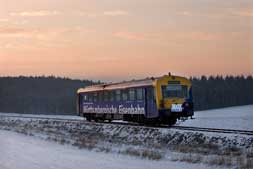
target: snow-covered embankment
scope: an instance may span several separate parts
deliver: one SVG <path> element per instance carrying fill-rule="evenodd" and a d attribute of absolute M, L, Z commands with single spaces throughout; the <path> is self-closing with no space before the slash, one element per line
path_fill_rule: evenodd
<path fill-rule="evenodd" d="M 221 157 L 224 158 L 233 159 L 228 165 L 236 164 L 237 165 L 248 165 L 248 161 L 246 164 L 238 164 L 233 161 L 239 161 L 235 158 L 244 158 L 252 160 L 253 156 L 253 137 L 240 135 L 222 134 L 211 134 L 196 132 L 189 132 L 172 129 L 137 126 L 106 124 L 91 123 L 79 121 L 65 121 L 49 120 L 27 119 L 7 117 L 0 117 L 0 129 L 16 131 L 17 132 L 39 137 L 44 139 L 51 140 L 64 144 L 69 144 L 83 148 L 97 151 L 112 152 L 142 157 L 152 159 L 160 159 L 165 158 L 173 160 L 181 160 L 191 162 L 202 162 L 210 164 L 215 164 L 220 162 L 214 162 Z"/>

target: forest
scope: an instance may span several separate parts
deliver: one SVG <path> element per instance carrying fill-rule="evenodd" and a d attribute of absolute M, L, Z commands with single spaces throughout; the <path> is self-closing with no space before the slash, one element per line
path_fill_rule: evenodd
<path fill-rule="evenodd" d="M 100 83 L 100 81 L 96 82 L 88 80 L 76 80 L 51 76 L 47 77 L 43 76 L 37 77 L 28 77 L 20 76 L 18 77 L 0 77 L 0 112 L 4 112 L 40 114 L 75 114 L 76 110 L 76 92 L 78 88 Z M 193 93 L 195 110 L 202 110 L 242 105 L 253 104 L 253 76 L 228 76 L 224 77 L 220 76 L 211 76 L 209 77 L 203 76 L 198 78 L 194 77 L 190 78 L 193 85 Z"/>
<path fill-rule="evenodd" d="M 39 114 L 75 114 L 76 105 L 76 91 L 81 87 L 94 84 L 94 82 L 87 80 L 74 80 L 67 78 L 61 78 L 52 76 L 48 77 L 25 77 L 21 76 L 19 77 L 4 77 L 0 78 L 0 112 L 7 112 Z"/>

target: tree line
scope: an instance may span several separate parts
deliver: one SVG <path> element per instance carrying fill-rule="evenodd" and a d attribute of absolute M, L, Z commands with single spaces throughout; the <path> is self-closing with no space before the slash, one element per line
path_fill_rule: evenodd
<path fill-rule="evenodd" d="M 35 114 L 75 114 L 76 110 L 76 92 L 78 88 L 101 83 L 88 80 L 76 80 L 51 76 L 47 77 L 42 76 L 38 77 L 27 77 L 21 76 L 19 77 L 0 77 L 0 112 L 30 113 Z M 233 76 L 221 77 L 223 76 L 209 77 L 203 76 L 199 78 L 194 77 L 190 78 L 193 85 L 193 96 L 194 98 L 195 110 L 201 110 L 217 108 L 250 104 L 253 104 L 253 77 L 251 76 L 246 77 L 242 76 Z"/>
<path fill-rule="evenodd" d="M 192 77 L 191 79 L 193 86 L 193 93 L 195 108 L 197 110 L 202 110 L 234 106 L 253 104 L 253 77 L 251 76 L 228 76 L 224 77 L 220 76 L 213 77 L 215 76 L 205 77 L 207 76 L 203 76 L 200 78 L 196 78 Z"/>
<path fill-rule="evenodd" d="M 81 87 L 94 84 L 95 82 L 87 80 L 74 80 L 67 78 L 61 78 L 52 76 L 48 77 L 25 77 L 22 76 L 18 77 L 0 77 L 0 112 L 30 113 L 35 114 L 70 114 L 75 112 L 76 91 Z"/>

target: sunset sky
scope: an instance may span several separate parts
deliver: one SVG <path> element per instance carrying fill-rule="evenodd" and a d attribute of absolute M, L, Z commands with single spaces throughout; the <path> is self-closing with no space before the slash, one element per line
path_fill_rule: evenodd
<path fill-rule="evenodd" d="M 96 80 L 114 81 L 151 76 L 157 76 L 172 72 L 177 75 L 189 76 L 210 75 L 246 75 L 253 74 L 253 0 L 247 0 L 127 0 L 0 0 L 0 76 L 37 75 L 50 75 L 65 76 L 73 78 L 84 78 Z"/>

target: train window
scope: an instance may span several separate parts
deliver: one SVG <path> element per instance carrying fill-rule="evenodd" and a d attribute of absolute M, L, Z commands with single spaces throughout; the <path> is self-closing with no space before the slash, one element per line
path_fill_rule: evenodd
<path fill-rule="evenodd" d="M 121 99 L 121 91 L 120 90 L 116 90 L 116 101 L 120 101 Z"/>
<path fill-rule="evenodd" d="M 104 91 L 104 100 L 106 103 L 109 99 L 109 95 L 108 91 Z"/>
<path fill-rule="evenodd" d="M 88 95 L 88 100 L 89 102 L 93 102 L 93 95 L 94 94 L 90 93 Z"/>
<path fill-rule="evenodd" d="M 175 85 L 177 84 L 174 85 L 162 86 L 162 92 L 163 98 L 174 98 L 172 97 L 181 98 L 187 98 L 188 96 L 188 91 L 187 86 L 181 85 Z"/>
<path fill-rule="evenodd" d="M 154 97 L 154 92 L 153 88 L 147 88 L 147 96 L 148 100 L 152 100 Z"/>
<path fill-rule="evenodd" d="M 135 99 L 135 89 L 129 89 L 129 99 L 130 101 L 134 101 Z"/>
<path fill-rule="evenodd" d="M 98 98 L 97 96 L 97 92 L 93 93 L 93 101 L 96 102 L 97 102 Z"/>
<path fill-rule="evenodd" d="M 122 99 L 123 101 L 127 101 L 128 99 L 128 90 L 122 90 Z"/>
<path fill-rule="evenodd" d="M 114 91 L 110 91 L 110 100 L 112 103 L 115 99 L 115 92 Z"/>
<path fill-rule="evenodd" d="M 143 100 L 143 90 L 144 89 L 140 88 L 136 90 L 137 100 Z"/>
<path fill-rule="evenodd" d="M 103 92 L 101 91 L 99 92 L 98 93 L 98 99 L 101 103 L 103 100 Z"/>
<path fill-rule="evenodd" d="M 85 93 L 85 95 L 83 95 L 83 99 L 84 101 L 88 101 L 88 97 Z"/>

